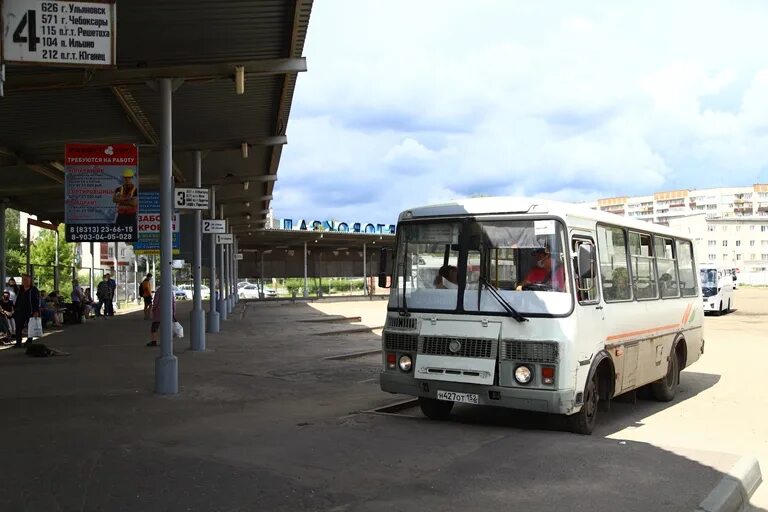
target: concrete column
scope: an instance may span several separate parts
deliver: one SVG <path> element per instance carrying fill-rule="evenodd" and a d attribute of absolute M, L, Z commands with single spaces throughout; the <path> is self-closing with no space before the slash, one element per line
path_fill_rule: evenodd
<path fill-rule="evenodd" d="M 210 234 L 210 268 L 211 272 L 210 277 L 210 286 L 209 309 L 207 323 L 206 327 L 208 332 L 215 333 L 219 332 L 220 328 L 220 321 L 219 314 L 216 307 L 217 306 L 216 293 L 217 288 L 216 284 L 217 280 L 216 271 L 216 253 L 215 234 Z M 210 193 L 210 219 L 216 219 L 216 187 L 212 185 Z"/>
<path fill-rule="evenodd" d="M 139 269 L 138 258 L 134 253 L 134 281 L 133 288 L 136 295 L 136 302 L 140 304 L 141 302 L 141 297 L 138 296 L 138 275 Z"/>
<path fill-rule="evenodd" d="M 237 284 L 238 280 L 237 275 L 237 262 L 235 256 L 237 253 L 237 241 L 236 238 L 233 242 L 232 251 L 232 281 L 233 285 L 232 290 L 232 302 L 233 310 L 238 301 L 237 292 Z"/>
<path fill-rule="evenodd" d="M 118 267 L 118 242 L 113 242 L 113 266 L 114 270 L 112 276 L 116 284 L 115 293 L 113 300 L 113 306 L 115 309 L 119 309 L 119 302 L 117 292 L 117 284 L 119 284 Z"/>
<path fill-rule="evenodd" d="M 363 246 L 363 267 L 364 285 L 363 290 L 365 296 L 367 293 L 368 284 L 367 279 L 367 268 L 366 247 L 366 243 L 364 243 Z"/>
<path fill-rule="evenodd" d="M 29 222 L 29 218 L 27 222 L 26 246 L 26 273 L 32 276 L 31 262 L 30 264 L 31 252 L 31 228 Z"/>
<path fill-rule="evenodd" d="M 161 158 L 160 219 L 160 245 L 162 277 L 159 296 L 154 300 L 160 300 L 161 321 L 160 326 L 160 340 L 161 352 L 155 363 L 155 392 L 161 394 L 178 394 L 178 360 L 173 354 L 172 266 L 173 256 L 172 250 L 173 234 L 172 223 L 173 209 L 172 205 L 173 191 L 172 158 L 172 79 L 159 79 L 161 100 L 162 122 L 160 137 Z"/>
<path fill-rule="evenodd" d="M 153 290 L 157 290 L 156 283 L 157 276 L 156 267 L 156 258 L 153 254 L 152 259 L 152 276 L 153 274 L 152 281 L 152 286 Z"/>
<path fill-rule="evenodd" d="M 4 289 L 7 282 L 6 273 L 6 250 L 5 243 L 0 243 L 0 290 Z M 7 238 L 6 227 L 6 206 L 0 203 L 0 240 L 6 241 Z"/>
<path fill-rule="evenodd" d="M 202 308 L 202 297 L 201 293 L 202 279 L 202 210 L 195 210 L 194 215 L 195 221 L 195 225 L 193 233 L 193 263 L 192 267 L 194 288 L 193 295 L 193 307 L 190 317 L 191 332 L 190 343 L 191 350 L 196 351 L 201 351 L 205 350 L 205 315 Z M 198 188 L 202 187 L 202 155 L 200 151 L 195 151 L 194 186 Z"/>
<path fill-rule="evenodd" d="M 58 228 L 54 232 L 54 241 L 55 245 L 54 258 L 54 290 L 60 292 L 60 283 L 59 260 L 59 237 Z"/>
<path fill-rule="evenodd" d="M 225 249 L 225 244 L 220 244 L 219 248 L 220 276 L 220 294 L 218 306 L 218 309 L 221 321 L 226 321 L 228 316 L 228 312 L 226 296 L 227 296 L 226 281 Z M 221 219 L 224 219 L 224 209 L 223 205 L 219 205 Z"/>
<path fill-rule="evenodd" d="M 234 270 L 235 268 L 235 249 L 234 236 L 233 239 L 233 244 L 228 247 L 229 278 L 230 288 L 229 302 L 230 312 L 234 310 L 235 305 L 236 285 L 236 278 Z"/>
<path fill-rule="evenodd" d="M 308 278 L 307 255 L 307 244 L 305 241 L 304 246 L 304 287 L 303 294 L 304 298 L 308 298 Z"/>
<path fill-rule="evenodd" d="M 233 291 L 233 299 L 236 305 L 239 300 L 237 292 L 237 284 L 239 280 L 239 263 L 237 259 L 237 255 L 239 252 L 239 239 L 236 238 L 234 242 L 234 247 L 233 270 L 234 268 L 233 277 L 234 286 Z"/>
<path fill-rule="evenodd" d="M 94 276 L 95 268 L 95 260 L 94 243 L 90 241 L 90 247 L 89 247 L 91 259 L 90 272 L 90 277 L 89 284 L 91 291 L 91 296 L 94 301 L 96 296 L 94 285 L 95 285 L 95 274 Z"/>

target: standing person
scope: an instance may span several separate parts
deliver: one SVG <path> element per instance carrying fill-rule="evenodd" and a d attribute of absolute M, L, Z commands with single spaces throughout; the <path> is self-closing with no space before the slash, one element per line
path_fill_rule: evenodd
<path fill-rule="evenodd" d="M 144 301 L 144 316 L 145 320 L 150 319 L 150 315 L 152 306 L 152 287 L 151 282 L 152 274 L 149 272 L 141 283 L 140 290 L 140 295 Z"/>
<path fill-rule="evenodd" d="M 32 277 L 25 273 L 22 277 L 22 284 L 17 295 L 14 305 L 14 318 L 16 326 L 16 348 L 22 348 L 22 332 L 29 319 L 39 317 L 40 311 L 40 292 L 32 283 Z M 27 344 L 31 341 L 27 336 Z"/>
<path fill-rule="evenodd" d="M 145 346 L 152 347 L 157 346 L 157 333 L 159 329 L 161 321 L 160 296 L 160 286 L 158 286 L 155 291 L 155 295 L 159 300 L 153 301 L 152 308 L 151 340 Z M 172 309 L 173 321 L 176 322 L 175 312 L 176 314 L 176 303 L 174 294 L 171 292 L 172 302 Z"/>
<path fill-rule="evenodd" d="M 73 289 L 71 293 L 72 311 L 74 313 L 75 323 L 81 323 L 81 318 L 84 312 L 84 301 L 85 297 L 84 293 L 77 280 L 73 280 L 72 285 L 73 285 Z"/>
<path fill-rule="evenodd" d="M 106 273 L 104 277 L 106 281 L 108 288 L 108 292 L 107 297 L 105 301 L 105 306 L 104 315 L 110 317 L 114 316 L 114 301 L 116 289 L 116 283 L 114 279 L 112 279 L 110 274 Z"/>
<path fill-rule="evenodd" d="M 19 287 L 16 283 L 15 279 L 11 277 L 8 281 L 6 286 L 5 291 L 9 291 L 10 295 L 10 300 L 14 302 L 19 291 Z"/>
<path fill-rule="evenodd" d="M 0 301 L 0 321 L 4 324 L 8 334 L 11 337 L 15 336 L 15 323 L 13 318 L 14 314 L 14 306 L 13 302 L 10 298 L 10 292 L 6 290 L 3 293 L 2 299 Z"/>
<path fill-rule="evenodd" d="M 111 303 L 111 292 L 108 280 L 110 274 L 104 274 L 102 280 L 97 287 L 97 297 L 98 301 L 95 306 L 95 316 L 100 318 L 101 314 L 101 308 L 104 304 L 104 316 L 108 316 L 107 303 L 108 299 Z"/>

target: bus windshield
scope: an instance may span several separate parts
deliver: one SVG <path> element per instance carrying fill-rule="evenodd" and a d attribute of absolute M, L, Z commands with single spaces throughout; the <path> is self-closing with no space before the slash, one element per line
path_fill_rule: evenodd
<path fill-rule="evenodd" d="M 398 229 L 399 237 L 393 289 L 390 298 L 390 307 L 420 310 L 482 312 L 505 314 L 506 309 L 503 301 L 522 314 L 566 314 L 571 310 L 572 302 L 567 276 L 563 228 L 561 222 L 554 219 L 528 220 L 467 220 L 402 223 Z"/>
<path fill-rule="evenodd" d="M 714 269 L 708 269 L 702 268 L 700 271 L 700 282 L 702 289 L 702 295 L 705 297 L 713 296 L 717 294 L 718 280 L 720 276 L 718 270 Z"/>

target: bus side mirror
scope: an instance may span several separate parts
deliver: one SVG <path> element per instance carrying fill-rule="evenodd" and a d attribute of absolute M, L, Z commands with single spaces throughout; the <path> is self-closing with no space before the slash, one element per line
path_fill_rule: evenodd
<path fill-rule="evenodd" d="M 388 288 L 387 279 L 388 249 L 381 249 L 379 256 L 379 263 L 378 286 L 380 288 Z"/>
<path fill-rule="evenodd" d="M 595 250 L 593 245 L 589 243 L 583 243 L 579 245 L 577 257 L 577 266 L 580 279 L 593 279 L 595 276 L 594 268 L 595 256 Z"/>

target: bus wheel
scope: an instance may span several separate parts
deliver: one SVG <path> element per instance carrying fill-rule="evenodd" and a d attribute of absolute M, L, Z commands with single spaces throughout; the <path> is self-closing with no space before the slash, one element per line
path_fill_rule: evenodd
<path fill-rule="evenodd" d="M 677 351 L 670 354 L 667 373 L 663 379 L 655 382 L 651 385 L 652 394 L 657 401 L 668 402 L 672 401 L 674 399 L 678 385 L 679 379 L 679 364 Z"/>
<path fill-rule="evenodd" d="M 423 414 L 433 420 L 445 420 L 449 417 L 454 404 L 453 402 L 434 399 L 431 398 L 419 397 L 419 405 Z"/>
<path fill-rule="evenodd" d="M 731 313 L 732 309 L 731 305 L 731 301 L 729 298 L 728 305 L 728 306 L 726 310 L 726 313 Z"/>
<path fill-rule="evenodd" d="M 569 417 L 570 425 L 570 429 L 572 432 L 584 435 L 590 435 L 595 427 L 598 409 L 599 399 L 599 384 L 597 372 L 595 373 L 587 384 L 584 394 L 584 404 L 579 412 Z"/>
<path fill-rule="evenodd" d="M 722 300 L 719 305 L 719 309 L 717 315 L 718 316 L 722 316 L 723 314 L 723 305 Z"/>

